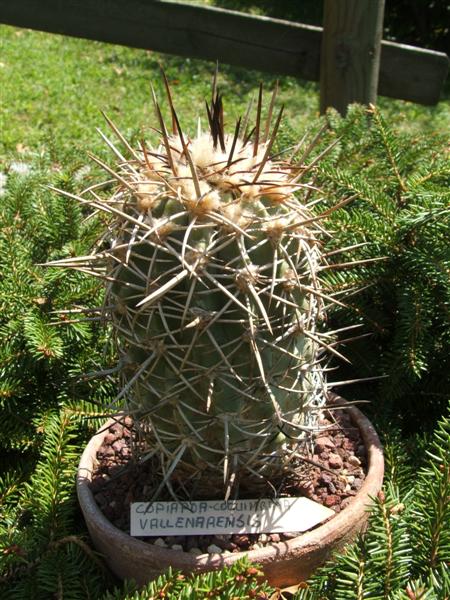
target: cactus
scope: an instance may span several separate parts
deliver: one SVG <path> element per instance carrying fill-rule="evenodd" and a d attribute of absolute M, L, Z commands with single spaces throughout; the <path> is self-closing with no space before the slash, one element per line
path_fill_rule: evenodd
<path fill-rule="evenodd" d="M 111 216 L 108 229 L 96 254 L 58 262 L 66 266 L 88 270 L 105 279 L 106 293 L 104 315 L 110 320 L 112 333 L 118 351 L 121 388 L 113 404 L 133 416 L 146 459 L 152 457 L 159 469 L 159 481 L 154 488 L 155 499 L 165 488 L 173 497 L 230 497 L 258 487 L 277 486 L 309 443 L 328 395 L 323 364 L 330 352 L 340 355 L 320 328 L 325 302 L 332 301 L 322 289 L 319 274 L 325 263 L 320 241 L 324 233 L 321 222 L 331 210 L 315 215 L 311 210 L 313 164 L 304 162 L 312 147 L 310 143 L 297 163 L 272 153 L 283 110 L 273 119 L 276 89 L 272 95 L 266 120 L 262 120 L 262 85 L 259 91 L 255 125 L 249 134 L 248 117 L 238 120 L 232 134 L 225 133 L 222 102 L 214 77 L 211 103 L 206 105 L 209 128 L 190 138 L 183 132 L 165 79 L 173 131 L 169 133 L 153 91 L 153 98 L 161 136 L 158 148 L 143 142 L 138 149 L 132 147 L 108 118 L 108 123 L 120 141 L 120 150 L 103 135 L 118 160 L 114 170 L 93 156 L 116 183 L 114 191 L 102 196 L 99 188 L 92 187 L 81 197 L 61 192 Z"/>

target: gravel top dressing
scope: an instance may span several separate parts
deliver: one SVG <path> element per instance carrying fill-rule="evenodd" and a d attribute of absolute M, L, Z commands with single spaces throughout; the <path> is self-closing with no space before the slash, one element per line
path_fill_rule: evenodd
<path fill-rule="evenodd" d="M 335 410 L 320 421 L 320 425 L 327 428 L 316 438 L 313 453 L 304 460 L 299 458 L 295 467 L 295 476 L 288 475 L 277 492 L 277 496 L 304 496 L 325 506 L 337 513 L 349 505 L 364 481 L 366 469 L 366 451 L 358 428 L 354 427 L 348 415 L 343 410 Z M 119 529 L 129 533 L 131 503 L 150 501 L 158 483 L 155 479 L 157 466 L 153 458 L 140 464 L 133 460 L 131 446 L 136 437 L 131 419 L 127 417 L 120 423 L 111 426 L 97 454 L 97 465 L 92 477 L 91 489 L 98 505 L 105 516 Z M 182 550 L 196 554 L 238 552 L 262 547 L 269 543 L 283 541 L 296 537 L 299 533 L 294 531 L 289 533 L 279 533 L 208 535 L 172 535 L 164 537 L 146 537 L 138 538 L 148 543 L 177 550 Z M 259 497 L 273 497 L 273 491 L 269 487 L 266 494 L 257 493 Z M 173 500 L 170 496 L 160 496 L 159 500 Z"/>

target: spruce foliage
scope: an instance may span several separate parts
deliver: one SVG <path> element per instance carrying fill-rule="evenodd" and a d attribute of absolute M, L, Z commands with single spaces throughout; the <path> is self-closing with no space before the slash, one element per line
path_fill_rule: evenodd
<path fill-rule="evenodd" d="M 352 260 L 385 258 L 381 260 L 358 265 L 349 270 L 341 269 L 342 255 L 333 255 L 335 266 L 328 274 L 330 288 L 351 291 L 355 286 L 363 290 L 356 295 L 342 298 L 353 310 L 338 309 L 332 317 L 341 325 L 350 323 L 355 311 L 364 330 L 373 334 L 348 346 L 348 354 L 354 366 L 346 371 L 350 378 L 379 375 L 384 377 L 379 384 L 345 389 L 345 394 L 353 398 L 377 399 L 376 415 L 380 418 L 396 417 L 407 430 L 413 431 L 427 422 L 430 428 L 444 411 L 450 387 L 450 287 L 449 283 L 450 261 L 450 217 L 449 198 L 450 168 L 445 152 L 445 140 L 437 134 L 430 138 L 414 138 L 396 133 L 376 108 L 367 109 L 354 105 L 344 120 L 331 111 L 327 114 L 331 135 L 338 140 L 335 150 L 321 163 L 320 185 L 336 193 L 355 196 L 353 202 L 332 216 L 330 226 L 335 232 L 330 244 L 331 249 L 362 243 L 366 245 L 352 251 Z"/>
<path fill-rule="evenodd" d="M 167 572 L 140 590 L 133 591 L 133 584 L 127 583 L 124 590 L 117 589 L 105 595 L 101 600 L 155 600 L 161 598 L 168 600 L 205 600 L 210 597 L 219 600 L 248 600 L 252 599 L 263 600 L 269 600 L 274 591 L 262 579 L 262 572 L 245 558 L 222 570 L 198 575 L 186 576 L 169 568 Z"/>
<path fill-rule="evenodd" d="M 71 306 L 93 306 L 101 300 L 97 284 L 81 274 L 72 273 L 63 275 L 55 270 L 46 269 L 39 264 L 55 257 L 68 256 L 83 249 L 87 250 L 97 235 L 95 221 L 84 223 L 82 211 L 75 205 L 66 205 L 48 192 L 45 185 L 52 181 L 69 188 L 75 183 L 70 172 L 51 173 L 46 162 L 37 161 L 24 173 L 10 171 L 0 205 L 0 263 L 2 267 L 0 282 L 0 417 L 2 424 L 0 435 L 0 448 L 5 452 L 20 453 L 38 449 L 42 439 L 41 430 L 47 411 L 59 406 L 74 395 L 76 379 L 83 373 L 91 370 L 100 351 L 99 339 L 102 333 L 88 322 L 71 322 L 62 327 L 59 322 L 71 320 L 63 313 L 57 312 Z M 102 396 L 101 386 L 97 385 L 90 390 L 83 390 L 84 398 Z"/>
<path fill-rule="evenodd" d="M 51 258 L 70 255 L 90 246 L 97 237 L 96 221 L 84 222 L 83 212 L 76 206 L 67 206 L 48 192 L 46 185 L 52 181 L 70 189 L 77 183 L 72 169 L 52 171 L 48 157 L 35 157 L 31 164 L 12 163 L 2 193 L 0 208 L 0 262 L 2 266 L 0 281 L 0 473 L 0 597 L 21 599 L 92 598 L 97 593 L 103 567 L 98 567 L 84 530 L 78 526 L 80 518 L 74 493 L 74 475 L 82 444 L 93 427 L 80 422 L 79 413 L 83 411 L 95 416 L 95 406 L 107 396 L 107 385 L 103 382 L 82 382 L 82 375 L 93 369 L 99 360 L 104 333 L 95 321 L 65 323 L 70 320 L 61 310 L 74 305 L 80 308 L 93 306 L 101 300 L 97 284 L 81 274 L 63 274 L 39 265 Z"/>
<path fill-rule="evenodd" d="M 0 581 L 1 597 L 13 600 L 46 600 L 51 597 L 72 599 L 85 598 L 96 598 L 100 592 L 104 568 L 85 538 L 84 532 L 79 532 L 77 524 L 78 518 L 76 500 L 73 491 L 75 469 L 79 456 L 79 446 L 76 442 L 78 423 L 68 410 L 49 412 L 43 423 L 43 442 L 40 458 L 30 479 L 18 490 L 9 476 L 2 484 L 1 494 L 4 500 L 0 531 L 2 577 Z"/>

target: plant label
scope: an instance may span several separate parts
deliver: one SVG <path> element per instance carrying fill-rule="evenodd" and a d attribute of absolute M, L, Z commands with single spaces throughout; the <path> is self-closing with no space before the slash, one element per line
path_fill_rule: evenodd
<path fill-rule="evenodd" d="M 131 504 L 130 535 L 135 536 L 205 535 L 214 534 L 255 533 L 304 532 L 335 514 L 332 510 L 304 497 L 294 498 L 264 499 L 167 502 L 140 502 Z"/>

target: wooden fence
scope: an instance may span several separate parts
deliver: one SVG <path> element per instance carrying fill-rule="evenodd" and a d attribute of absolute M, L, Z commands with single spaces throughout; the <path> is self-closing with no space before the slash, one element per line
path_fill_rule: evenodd
<path fill-rule="evenodd" d="M 12 25 L 185 56 L 212 60 L 254 69 L 316 81 L 320 80 L 320 62 L 323 28 L 205 6 L 199 6 L 163 0 L 0 0 L 0 22 Z M 379 65 L 378 94 L 429 105 L 437 102 L 448 70 L 448 58 L 446 54 L 395 43 L 382 41 Z"/>

